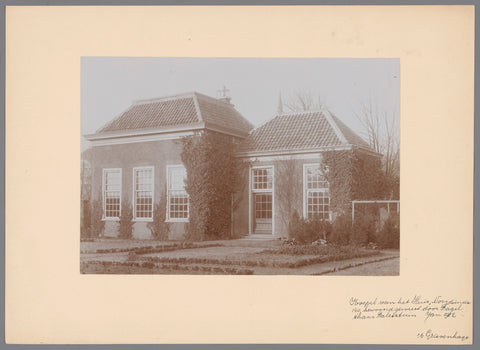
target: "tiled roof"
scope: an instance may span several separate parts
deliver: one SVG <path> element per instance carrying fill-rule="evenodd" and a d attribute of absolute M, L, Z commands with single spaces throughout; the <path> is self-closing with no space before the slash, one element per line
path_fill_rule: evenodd
<path fill-rule="evenodd" d="M 240 147 L 240 153 L 273 152 L 287 152 L 312 150 L 353 145 L 369 149 L 368 144 L 336 117 L 327 111 L 312 111 L 292 114 L 281 114 L 270 120 L 261 126 L 251 131 L 249 135 L 242 143 Z"/>
<path fill-rule="evenodd" d="M 96 134 L 102 134 L 133 131 L 145 129 L 173 129 L 177 127 L 190 127 L 193 129 L 209 128 L 217 130 L 246 136 L 254 126 L 249 122 L 236 110 L 232 104 L 204 95 L 195 92 L 179 95 L 156 99 L 137 101 L 118 117 L 113 120 L 98 130 Z"/>

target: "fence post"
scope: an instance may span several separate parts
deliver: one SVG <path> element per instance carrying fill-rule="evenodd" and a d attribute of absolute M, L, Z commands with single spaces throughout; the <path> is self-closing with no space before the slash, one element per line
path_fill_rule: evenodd
<path fill-rule="evenodd" d="M 355 204 L 353 200 L 352 203 L 352 224 L 353 226 L 354 218 L 354 204 Z"/>

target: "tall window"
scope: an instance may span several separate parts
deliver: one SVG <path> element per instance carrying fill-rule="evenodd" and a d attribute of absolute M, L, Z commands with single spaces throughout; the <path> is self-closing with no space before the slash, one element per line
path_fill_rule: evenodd
<path fill-rule="evenodd" d="M 252 170 L 253 182 L 253 190 L 270 190 L 272 189 L 273 179 L 273 168 L 271 167 L 267 167 L 263 168 L 253 168 Z"/>
<path fill-rule="evenodd" d="M 121 175 L 122 177 L 121 169 L 103 169 L 103 215 L 105 219 L 116 219 L 120 217 L 121 209 Z"/>
<path fill-rule="evenodd" d="M 304 186 L 305 190 L 304 197 L 304 216 L 308 218 L 317 218 L 329 220 L 330 218 L 330 207 L 329 186 L 321 171 L 320 164 L 304 164 Z"/>
<path fill-rule="evenodd" d="M 167 220 L 172 221 L 188 221 L 189 213 L 189 197 L 185 189 L 186 169 L 181 165 L 167 166 L 167 184 L 168 190 L 167 199 L 168 203 L 167 210 Z"/>
<path fill-rule="evenodd" d="M 154 171 L 153 167 L 144 167 L 140 168 L 134 168 L 134 218 L 142 220 L 143 219 L 153 219 L 153 197 L 154 181 L 153 179 Z"/>

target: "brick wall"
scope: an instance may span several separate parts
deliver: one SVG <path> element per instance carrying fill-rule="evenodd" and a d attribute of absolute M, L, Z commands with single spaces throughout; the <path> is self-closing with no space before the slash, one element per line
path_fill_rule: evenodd
<path fill-rule="evenodd" d="M 169 165 L 181 164 L 181 143 L 177 140 L 164 140 L 160 141 L 155 141 L 117 145 L 98 146 L 93 148 L 92 153 L 92 196 L 93 200 L 102 199 L 102 168 L 122 168 L 122 200 L 129 200 L 133 205 L 133 167 L 154 166 L 154 203 L 158 202 L 160 195 L 166 196 L 166 166 Z M 136 222 L 134 226 L 134 238 L 142 239 L 147 238 L 151 238 L 151 234 L 145 222 Z M 184 223 L 170 223 L 170 239 L 181 239 L 184 233 Z M 106 222 L 104 235 L 113 237 L 117 237 L 117 222 Z"/>

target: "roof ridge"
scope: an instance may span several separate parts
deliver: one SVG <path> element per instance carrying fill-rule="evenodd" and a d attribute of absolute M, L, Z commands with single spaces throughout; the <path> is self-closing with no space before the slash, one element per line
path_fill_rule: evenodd
<path fill-rule="evenodd" d="M 293 116 L 307 114 L 314 114 L 318 113 L 322 114 L 323 113 L 323 109 L 313 109 L 315 110 L 300 111 L 284 113 L 277 114 L 277 116 Z"/>
<path fill-rule="evenodd" d="M 345 136 L 340 129 L 334 120 L 334 117 L 328 109 L 325 109 L 323 113 L 326 119 L 329 123 L 337 136 L 339 139 L 343 144 L 349 144 Z"/>
<path fill-rule="evenodd" d="M 198 101 L 198 93 L 194 92 L 193 95 L 193 99 L 194 103 L 198 118 L 199 122 L 204 122 L 204 120 L 201 111 Z"/>
<path fill-rule="evenodd" d="M 331 114 L 332 116 L 336 121 L 337 126 L 340 123 L 342 127 L 346 129 L 355 136 L 359 138 L 360 140 L 364 142 L 366 147 L 370 148 L 369 144 L 368 143 L 360 134 L 356 132 L 350 127 L 342 121 L 339 117 L 332 113 Z M 343 135 L 343 132 L 342 133 Z"/>
<path fill-rule="evenodd" d="M 131 105 L 138 105 L 151 103 L 168 101 L 170 100 L 174 100 L 178 99 L 191 97 L 193 98 L 196 93 L 196 92 L 192 91 L 194 92 L 188 92 L 171 95 L 153 98 L 147 99 L 134 100 Z"/>
<path fill-rule="evenodd" d="M 311 114 L 315 114 L 319 113 L 322 114 L 322 110 L 312 110 L 308 111 L 295 112 L 285 113 L 278 113 L 267 119 L 258 126 L 250 130 L 249 134 L 259 129 L 271 121 L 278 117 L 288 117 L 300 115 Z"/>
<path fill-rule="evenodd" d="M 234 105 L 230 103 L 217 98 L 212 97 L 198 92 L 194 92 L 193 94 L 197 96 L 197 98 L 199 97 L 204 99 L 209 100 L 216 103 L 222 104 L 229 107 L 234 108 Z"/>

